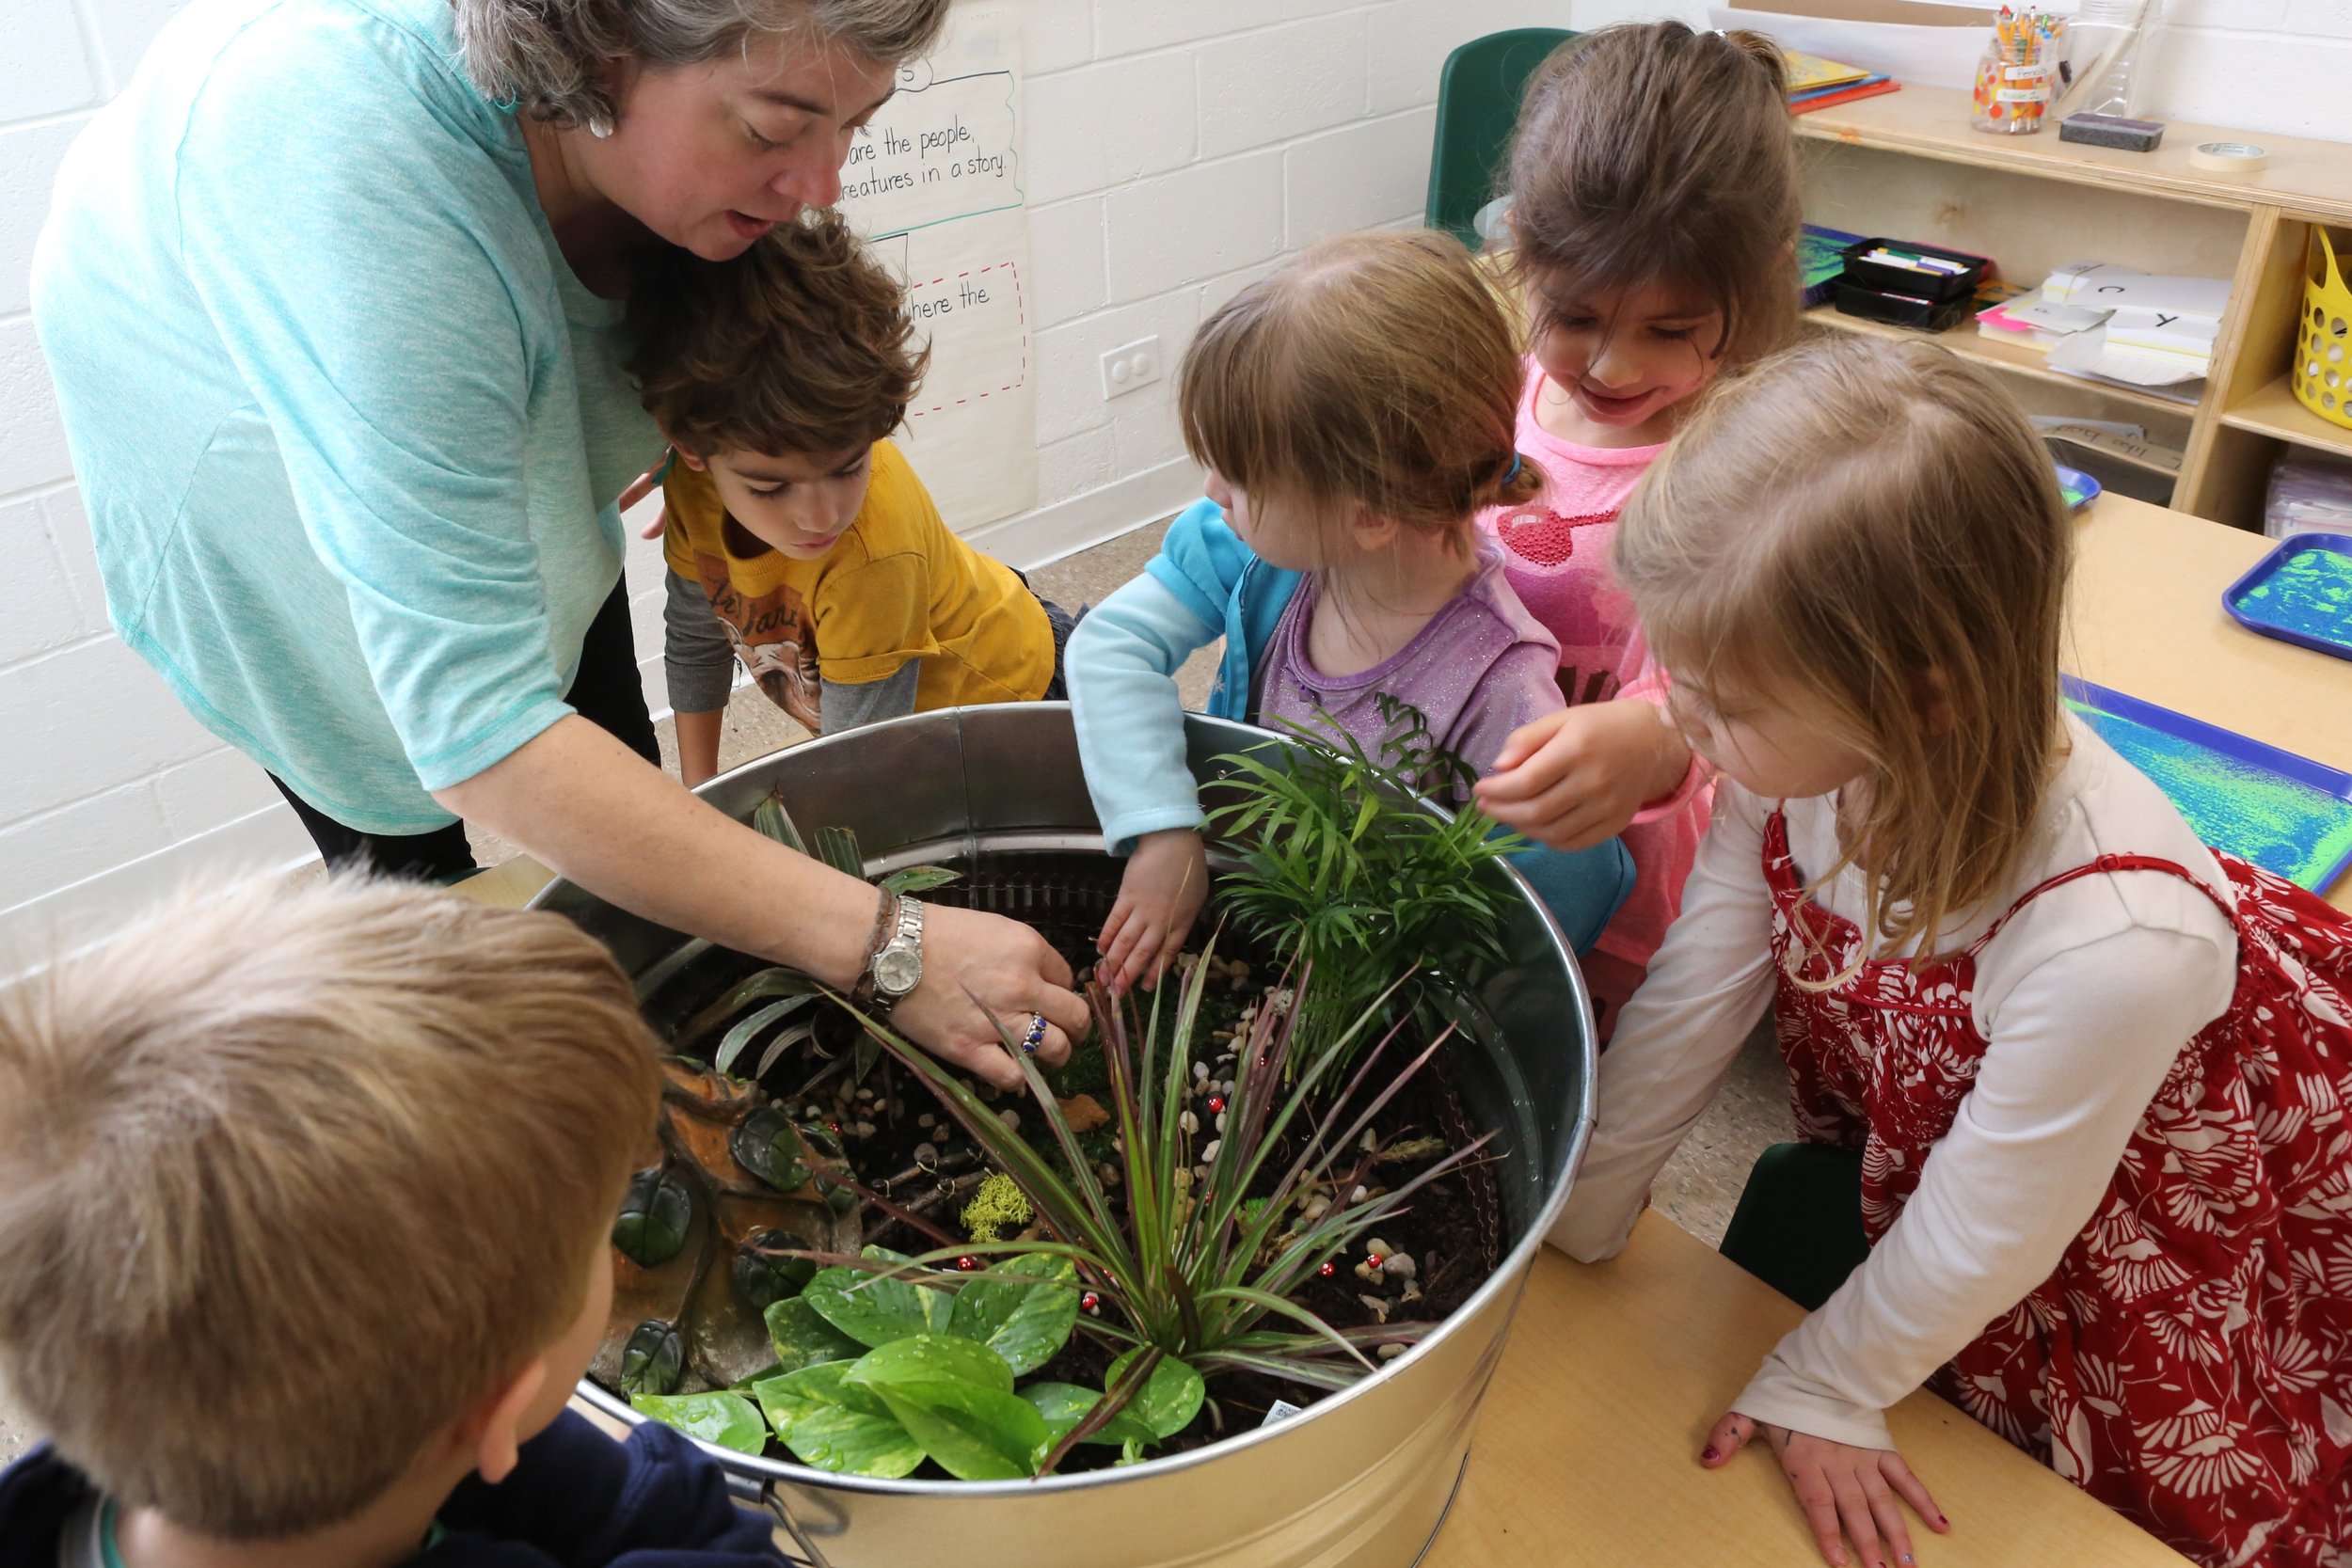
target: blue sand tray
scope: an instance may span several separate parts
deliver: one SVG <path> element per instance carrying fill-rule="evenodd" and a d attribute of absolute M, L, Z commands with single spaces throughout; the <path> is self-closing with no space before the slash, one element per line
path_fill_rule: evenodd
<path fill-rule="evenodd" d="M 2094 476 L 2059 463 L 2055 467 L 2064 499 L 2071 513 L 2080 513 L 2103 493 L 2103 485 Z"/>
<path fill-rule="evenodd" d="M 2313 893 L 2323 892 L 2352 864 L 2352 775 L 2162 707 L 2068 676 L 2063 683 L 2066 704 L 2126 761 L 2160 786 L 2201 841 L 2287 879 Z"/>
<path fill-rule="evenodd" d="M 2290 535 L 2223 594 L 2223 607 L 2234 620 L 2255 632 L 2342 657 L 2352 658 L 2352 536 L 2316 531 Z"/>

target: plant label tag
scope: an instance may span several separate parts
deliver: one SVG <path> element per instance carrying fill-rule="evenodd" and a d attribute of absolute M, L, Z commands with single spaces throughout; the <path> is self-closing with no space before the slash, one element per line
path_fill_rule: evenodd
<path fill-rule="evenodd" d="M 1304 1413 L 1304 1408 L 1278 1399 L 1270 1405 L 1261 1426 L 1269 1426 L 1279 1420 Z"/>

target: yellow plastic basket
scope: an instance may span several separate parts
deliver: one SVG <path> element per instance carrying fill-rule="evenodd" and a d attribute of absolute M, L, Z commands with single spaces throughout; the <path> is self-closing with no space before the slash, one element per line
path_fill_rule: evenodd
<path fill-rule="evenodd" d="M 2291 388 L 2297 400 L 2321 419 L 2352 429 L 2352 287 L 2347 287 L 2335 245 L 2327 229 L 2313 225 L 2309 253 L 2306 288 L 2290 375 Z"/>

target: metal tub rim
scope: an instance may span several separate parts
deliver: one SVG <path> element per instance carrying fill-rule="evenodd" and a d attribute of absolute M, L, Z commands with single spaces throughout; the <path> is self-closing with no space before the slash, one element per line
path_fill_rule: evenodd
<path fill-rule="evenodd" d="M 1542 1203 L 1519 1239 L 1478 1289 L 1425 1338 L 1348 1388 L 1327 1395 L 1294 1417 L 1226 1436 L 1186 1452 L 1080 1473 L 997 1481 L 868 1478 L 836 1473 L 692 1440 L 732 1473 L 769 1490 L 780 1483 L 813 1489 L 901 1497 L 1034 1498 L 1128 1484 L 1199 1468 L 1273 1443 L 1331 1418 L 1399 1381 L 1507 1291 L 1516 1294 L 1566 1199 L 1596 1118 L 1596 1075 L 1580 1074 L 1576 1104 Z M 952 722 L 961 737 L 964 724 L 1015 721 L 1025 715 L 1067 713 L 1067 703 L 1034 703 L 935 710 L 804 742 L 741 765 L 696 788 L 706 799 L 736 793 L 823 750 L 858 744 L 881 732 Z M 1585 1040 L 1594 1035 L 1589 989 L 1554 919 L 1518 871 L 1501 863 L 1496 866 L 1517 891 L 1568 983 Z M 996 847 L 1033 847 L 1045 836 L 1103 851 L 1099 823 L 966 832 L 961 841 L 966 855 Z M 1289 743 L 1280 736 L 1242 723 L 1186 714 L 1188 736 L 1216 741 L 1231 752 Z M 584 1375 L 575 1392 L 599 1411 L 632 1427 L 648 1420 L 623 1399 Z M 532 909 L 555 907 L 574 885 L 558 877 L 530 901 Z M 870 858 L 897 853 L 896 846 Z"/>

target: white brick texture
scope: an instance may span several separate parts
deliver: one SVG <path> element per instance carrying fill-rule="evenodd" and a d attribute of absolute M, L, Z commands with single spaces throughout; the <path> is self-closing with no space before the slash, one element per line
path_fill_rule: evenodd
<path fill-rule="evenodd" d="M 1525 25 L 1587 26 L 1673 12 L 1704 22 L 1705 0 L 984 0 L 1021 25 L 1027 82 L 1023 181 L 1031 207 L 1041 506 L 1112 508 L 1130 479 L 1182 454 L 1173 410 L 1177 362 L 1199 321 L 1299 247 L 1332 231 L 1416 219 L 1422 204 L 1438 70 L 1451 48 L 1487 32 Z M 0 0 L 0 909 L 100 914 L 215 857 L 282 857 L 299 850 L 301 834 L 255 766 L 213 741 L 112 635 L 46 372 L 26 315 L 26 271 L 59 156 L 89 112 L 130 80 L 157 29 L 185 0 Z M 2352 0 L 2173 0 L 2153 56 L 2162 112 L 2227 124 L 2352 138 Z M 1103 350 L 1156 332 L 1168 360 L 1161 385 L 1105 403 L 1098 367 Z M 629 552 L 632 608 L 650 697 L 660 705 L 658 550 L 639 544 Z M 1091 518 L 1092 536 L 1146 517 Z"/>

